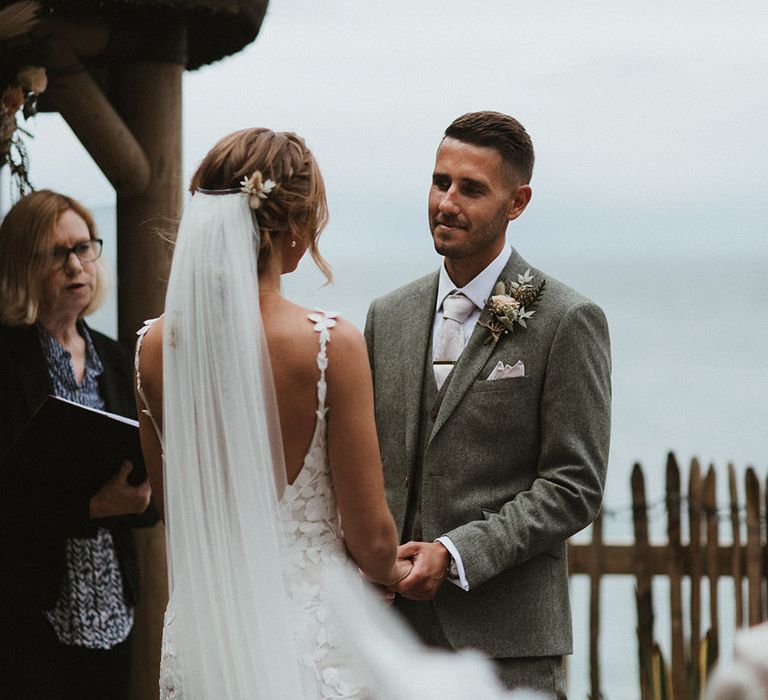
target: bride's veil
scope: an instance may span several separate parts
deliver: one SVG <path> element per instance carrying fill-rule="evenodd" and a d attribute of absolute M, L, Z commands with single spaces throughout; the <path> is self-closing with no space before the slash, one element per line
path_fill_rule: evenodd
<path fill-rule="evenodd" d="M 282 536 L 277 510 L 279 497 L 286 483 L 271 370 L 260 316 L 257 269 L 258 233 L 246 194 L 214 195 L 197 192 L 191 199 L 182 218 L 167 293 L 163 350 L 164 390 L 165 506 L 170 584 L 172 601 L 175 653 L 183 669 L 185 698 L 302 698 L 302 693 L 290 634 L 289 613 L 280 565 Z"/>

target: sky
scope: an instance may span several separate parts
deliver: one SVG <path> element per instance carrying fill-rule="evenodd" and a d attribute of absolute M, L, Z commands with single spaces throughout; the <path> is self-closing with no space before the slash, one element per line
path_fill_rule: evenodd
<path fill-rule="evenodd" d="M 326 177 L 335 220 L 378 218 L 396 208 L 405 217 L 419 211 L 422 230 L 425 194 L 437 141 L 451 119 L 467 111 L 489 108 L 515 115 L 530 130 L 537 152 L 533 203 L 522 229 L 535 229 L 541 216 L 548 224 L 560 212 L 560 230 L 546 233 L 551 245 L 559 247 L 571 236 L 591 237 L 583 243 L 618 253 L 641 251 L 646 247 L 716 250 L 726 227 L 728 247 L 749 249 L 761 235 L 767 207 L 763 193 L 768 174 L 765 129 L 768 118 L 768 7 L 762 2 L 632 2 L 500 1 L 385 2 L 272 0 L 258 40 L 239 54 L 185 76 L 183 126 L 184 182 L 215 139 L 240 127 L 260 125 L 301 133 L 314 150 Z M 33 127 L 32 158 L 35 184 L 62 187 L 92 205 L 113 201 L 111 188 L 93 165 L 73 183 L 69 165 L 83 160 L 82 150 L 61 121 L 43 115 Z M 589 233 L 606 219 L 615 221 L 610 236 L 594 237 Z M 638 236 L 637 225 L 656 218 L 665 223 Z"/>
<path fill-rule="evenodd" d="M 432 1 L 272 0 L 258 39 L 238 55 L 185 75 L 183 87 L 183 183 L 210 147 L 224 134 L 250 125 L 295 131 L 304 136 L 322 166 L 332 218 L 320 244 L 335 272 L 334 287 L 319 289 L 323 279 L 307 262 L 283 283 L 287 294 L 301 303 L 336 308 L 361 327 L 369 300 L 439 266 L 427 229 L 426 202 L 435 152 L 444 129 L 458 114 L 488 108 L 516 116 L 530 132 L 536 151 L 532 201 L 524 215 L 510 226 L 507 239 L 537 266 L 572 285 L 604 306 L 611 328 L 614 363 L 614 424 L 606 503 L 617 508 L 629 501 L 628 473 L 635 459 L 647 467 L 650 497 L 662 495 L 665 452 L 674 448 L 685 466 L 693 455 L 722 467 L 731 459 L 740 468 L 752 463 L 764 476 L 768 460 L 768 317 L 768 247 L 765 242 L 768 217 L 768 6 L 765 2 L 542 0 Z M 29 129 L 33 184 L 61 190 L 98 209 L 115 204 L 111 188 L 58 115 L 39 115 Z M 627 697 L 620 683 L 635 683 L 619 670 L 612 679 L 615 697 Z M 609 644 L 632 656 L 631 638 Z M 614 523 L 614 530 L 626 534 L 626 524 Z"/>

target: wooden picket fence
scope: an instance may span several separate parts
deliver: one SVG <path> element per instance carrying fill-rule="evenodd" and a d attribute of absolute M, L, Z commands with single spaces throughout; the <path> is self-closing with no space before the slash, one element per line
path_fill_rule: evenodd
<path fill-rule="evenodd" d="M 721 577 L 732 577 L 735 583 L 732 619 L 737 627 L 756 624 L 766 619 L 766 581 L 768 577 L 765 519 L 768 515 L 768 483 L 763 491 L 765 502 L 761 498 L 760 482 L 753 468 L 747 468 L 744 477 L 745 507 L 739 505 L 736 470 L 731 463 L 728 468 L 730 543 L 719 543 L 719 515 L 716 500 L 716 471 L 711 465 L 704 475 L 697 459 L 691 461 L 686 497 L 681 490 L 681 472 L 674 455 L 669 453 L 666 466 L 666 491 L 667 543 L 654 545 L 649 541 L 648 510 L 643 472 L 639 463 L 634 466 L 631 479 L 634 531 L 634 544 L 610 544 L 604 542 L 602 515 L 593 524 L 591 542 L 586 544 L 568 543 L 570 573 L 590 576 L 590 699 L 602 699 L 599 662 L 600 588 L 602 576 L 633 575 L 636 581 L 636 593 L 639 682 L 642 700 L 686 700 L 699 698 L 705 686 L 707 674 L 718 658 L 719 637 L 718 582 Z M 654 575 L 669 579 L 671 627 L 671 658 L 665 661 L 654 636 L 654 611 L 651 582 Z M 682 588 L 684 576 L 690 579 L 689 606 L 684 610 Z M 701 632 L 702 605 L 708 605 L 710 625 L 708 630 Z M 687 514 L 689 542 L 682 542 L 681 521 Z M 702 601 L 702 580 L 705 576 L 708 581 L 708 601 Z M 742 535 L 744 512 L 746 516 L 746 541 Z M 684 634 L 685 628 L 691 632 L 687 640 Z"/>

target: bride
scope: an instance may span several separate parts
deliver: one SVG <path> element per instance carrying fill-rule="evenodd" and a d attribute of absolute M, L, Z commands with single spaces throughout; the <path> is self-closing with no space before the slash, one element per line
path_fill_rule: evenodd
<path fill-rule="evenodd" d="M 170 595 L 165 618 L 160 678 L 161 698 L 298 699 L 407 697 L 398 678 L 408 663 L 428 655 L 375 604 L 348 575 L 329 572 L 351 562 L 371 581 L 385 588 L 408 576 L 413 563 L 396 558 L 397 533 L 385 500 L 373 409 L 372 382 L 362 333 L 334 314 L 301 308 L 280 295 L 280 276 L 293 271 L 307 251 L 330 280 L 329 268 L 318 252 L 317 239 L 327 220 L 325 189 L 316 161 L 300 136 L 249 128 L 224 137 L 205 157 L 190 181 L 192 196 L 181 221 L 163 316 L 142 328 L 136 350 L 136 385 L 141 438 L 154 493 L 165 509 Z M 478 675 L 494 695 L 499 687 L 482 663 Z M 451 660 L 437 675 L 444 686 L 457 662 Z M 415 697 L 428 697 L 421 685 L 410 683 Z M 436 688 L 433 697 L 449 697 Z"/>

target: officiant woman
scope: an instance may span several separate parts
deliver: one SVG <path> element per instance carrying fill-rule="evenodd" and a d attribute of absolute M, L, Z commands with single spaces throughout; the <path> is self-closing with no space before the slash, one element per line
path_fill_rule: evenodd
<path fill-rule="evenodd" d="M 156 518 L 147 510 L 151 494 L 148 483 L 132 486 L 127 479 L 132 466 L 128 460 L 117 466 L 117 474 L 94 493 L 52 494 L 39 487 L 32 494 L 19 478 L 19 465 L 6 456 L 0 459 L 0 696 L 12 698 L 126 698 L 128 693 L 131 630 L 138 586 L 137 562 L 131 526 L 152 524 Z M 88 406 L 135 418 L 129 356 L 118 343 L 88 327 L 83 317 L 97 309 L 108 291 L 108 273 L 101 257 L 102 245 L 91 213 L 74 199 L 43 189 L 17 201 L 0 226 L 0 455 L 4 454 L 46 395 L 53 394 Z M 80 436 L 83 454 L 89 450 L 89 435 Z"/>

